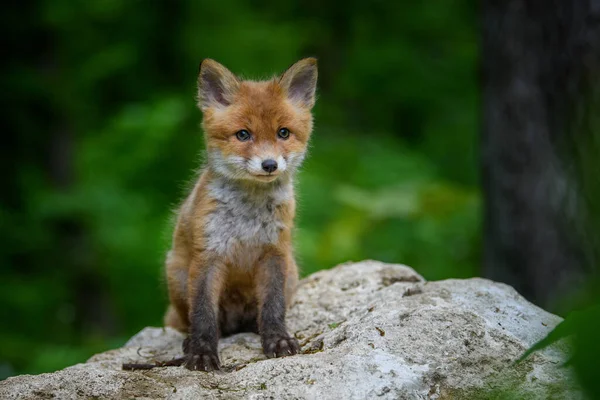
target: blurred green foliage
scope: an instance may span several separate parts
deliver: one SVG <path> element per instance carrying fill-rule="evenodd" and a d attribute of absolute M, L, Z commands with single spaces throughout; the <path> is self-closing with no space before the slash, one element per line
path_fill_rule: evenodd
<path fill-rule="evenodd" d="M 518 362 L 521 362 L 528 357 L 534 352 L 542 349 L 562 339 L 568 339 L 572 347 L 572 353 L 570 358 L 565 365 L 572 367 L 576 374 L 582 387 L 591 400 L 600 398 L 600 389 L 597 384 L 598 372 L 595 367 L 600 353 L 600 345 L 598 344 L 597 335 L 600 317 L 600 304 L 597 303 L 594 305 L 571 313 L 544 338 L 525 353 Z M 599 287 L 596 281 L 594 287 Z"/>
<path fill-rule="evenodd" d="M 238 0 L 170 2 L 38 0 L 1 13 L 3 36 L 13 39 L 7 49 L 11 57 L 3 64 L 1 80 L 7 94 L 1 101 L 9 129 L 16 133 L 2 149 L 2 166 L 9 172 L 0 211 L 0 321 L 0 376 L 53 371 L 120 344 L 145 325 L 160 325 L 167 300 L 161 268 L 172 230 L 172 213 L 201 162 L 203 140 L 194 99 L 197 67 L 203 57 L 212 57 L 243 76 L 258 78 L 280 72 L 297 59 L 311 55 L 319 58 L 319 98 L 315 111 L 316 124 L 309 157 L 298 180 L 299 210 L 296 239 L 297 255 L 304 275 L 349 260 L 372 259 L 409 264 L 429 279 L 478 275 L 480 244 L 480 198 L 478 189 L 476 139 L 478 116 L 476 8 L 473 1 L 385 2 L 259 1 L 250 3 Z"/>

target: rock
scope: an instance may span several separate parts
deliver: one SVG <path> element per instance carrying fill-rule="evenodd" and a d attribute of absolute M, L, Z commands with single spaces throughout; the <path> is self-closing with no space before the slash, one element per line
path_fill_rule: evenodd
<path fill-rule="evenodd" d="M 221 340 L 219 347 L 224 371 L 215 373 L 192 372 L 180 367 L 166 367 L 143 371 L 122 371 L 121 363 L 147 363 L 156 360 L 168 360 L 180 355 L 183 335 L 169 328 L 145 328 L 121 348 L 96 355 L 87 362 L 54 373 L 9 378 L 0 383 L 0 399 L 54 398 L 61 399 L 93 398 L 110 399 L 185 399 L 190 398 L 213 399 L 359 399 L 379 397 L 383 399 L 456 399 L 483 398 L 510 388 L 515 399 L 560 399 L 583 398 L 570 370 L 560 365 L 565 361 L 567 344 L 560 343 L 535 354 L 516 366 L 512 363 L 528 348 L 547 334 L 561 319 L 531 304 L 509 286 L 480 278 L 427 282 L 409 267 L 366 261 L 315 273 L 302 281 L 293 305 L 288 314 L 288 327 L 300 341 L 304 354 L 280 359 L 266 359 L 262 354 L 259 337 L 249 333 L 238 334 Z"/>

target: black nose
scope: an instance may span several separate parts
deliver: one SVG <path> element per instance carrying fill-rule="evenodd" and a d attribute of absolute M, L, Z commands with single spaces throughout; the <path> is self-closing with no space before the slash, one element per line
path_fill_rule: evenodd
<path fill-rule="evenodd" d="M 268 160 L 264 160 L 261 165 L 262 165 L 263 170 L 269 173 L 271 173 L 275 171 L 277 169 L 278 165 L 276 161 L 272 159 L 266 159 Z"/>

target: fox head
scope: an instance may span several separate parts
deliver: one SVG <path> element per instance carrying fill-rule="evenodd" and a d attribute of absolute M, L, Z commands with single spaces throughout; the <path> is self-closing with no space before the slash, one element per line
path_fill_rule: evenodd
<path fill-rule="evenodd" d="M 211 59 L 206 59 L 201 63 L 198 81 L 198 105 L 203 113 L 202 125 L 205 133 L 208 165 L 216 173 L 229 179 L 257 182 L 271 182 L 292 175 L 304 159 L 313 124 L 311 110 L 314 105 L 317 76 L 317 61 L 313 58 L 305 58 L 295 63 L 280 76 L 266 81 L 255 81 L 241 80 L 222 65 Z"/>

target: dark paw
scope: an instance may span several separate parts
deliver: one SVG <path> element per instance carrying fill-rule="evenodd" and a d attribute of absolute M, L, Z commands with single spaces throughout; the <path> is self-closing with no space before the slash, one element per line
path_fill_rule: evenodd
<path fill-rule="evenodd" d="M 207 372 L 216 370 L 220 370 L 220 363 L 217 354 L 186 354 L 186 360 L 184 364 L 187 369 L 194 371 L 203 371 Z"/>
<path fill-rule="evenodd" d="M 216 346 L 210 346 L 207 342 L 200 339 L 198 340 L 194 340 L 189 337 L 183 341 L 183 349 L 185 356 L 185 360 L 184 364 L 187 369 L 191 370 L 204 371 L 208 372 L 209 371 L 220 370 L 220 363 Z"/>
<path fill-rule="evenodd" d="M 263 348 L 265 355 L 269 358 L 278 357 L 282 357 L 297 354 L 299 351 L 299 346 L 298 341 L 294 338 L 287 336 L 270 336 L 263 339 Z"/>

